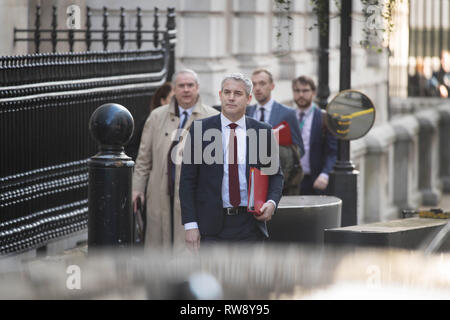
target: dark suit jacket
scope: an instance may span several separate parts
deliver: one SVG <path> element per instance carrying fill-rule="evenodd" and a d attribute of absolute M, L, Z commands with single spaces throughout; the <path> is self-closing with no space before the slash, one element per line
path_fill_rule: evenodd
<path fill-rule="evenodd" d="M 322 126 L 322 113 L 321 109 L 316 107 L 314 111 L 311 129 L 310 140 L 309 162 L 310 164 L 311 174 L 313 182 L 321 172 L 329 174 L 332 170 L 337 158 L 337 138 L 327 130 L 325 135 Z"/>
<path fill-rule="evenodd" d="M 200 235 L 216 235 L 221 231 L 224 217 L 223 211 L 222 192 L 222 183 L 224 171 L 223 163 L 218 163 L 206 164 L 203 159 L 201 164 L 194 164 L 194 143 L 190 143 L 187 139 L 185 147 L 184 156 L 181 172 L 179 193 L 181 206 L 182 224 L 193 222 L 198 222 Z M 269 185 L 267 199 L 275 201 L 278 206 L 282 193 L 283 183 L 283 179 L 278 162 L 277 173 L 269 177 Z M 267 137 L 267 141 L 269 148 L 268 154 L 272 157 L 278 157 L 278 148 L 275 150 L 270 150 L 270 140 L 273 136 L 270 131 L 271 127 L 264 123 L 260 122 L 246 116 L 246 126 L 247 130 L 253 128 L 257 130 L 262 129 L 268 131 Z M 202 135 L 206 130 L 215 128 L 221 131 L 221 119 L 219 115 L 196 121 L 202 123 Z M 247 164 L 246 168 L 247 186 L 250 167 L 260 168 L 269 166 L 271 164 L 263 165 L 259 158 L 259 142 L 260 138 L 258 135 L 258 155 L 256 164 L 249 164 L 249 138 L 247 135 Z M 264 234 L 268 237 L 267 228 L 265 222 L 258 222 L 258 226 Z M 193 124 L 190 129 L 191 142 L 195 142 L 195 127 Z M 202 153 L 212 141 L 202 141 Z M 222 141 L 220 137 L 220 145 L 222 148 Z M 190 153 L 185 150 L 190 147 Z M 190 164 L 185 162 L 189 158 Z M 187 154 L 191 155 L 190 159 Z"/>
<path fill-rule="evenodd" d="M 304 146 L 301 134 L 300 129 L 299 123 L 294 109 L 290 108 L 279 103 L 274 101 L 268 123 L 274 127 L 283 121 L 286 121 L 290 126 L 293 143 L 299 147 L 300 155 L 303 156 L 304 154 Z M 251 117 L 254 117 L 254 112 L 255 114 L 257 105 L 252 105 L 247 107 L 246 114 Z"/>

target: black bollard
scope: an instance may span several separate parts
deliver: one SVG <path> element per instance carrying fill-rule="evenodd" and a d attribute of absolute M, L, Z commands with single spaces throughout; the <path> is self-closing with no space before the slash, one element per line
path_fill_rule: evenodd
<path fill-rule="evenodd" d="M 133 233 L 132 198 L 132 174 L 134 163 L 124 152 L 124 146 L 132 135 L 134 128 L 134 123 L 131 113 L 124 107 L 118 104 L 104 104 L 95 110 L 90 119 L 89 128 L 92 136 L 99 145 L 99 153 L 89 159 L 88 163 L 89 169 L 88 206 L 88 249 L 103 247 L 127 247 L 132 245 Z"/>

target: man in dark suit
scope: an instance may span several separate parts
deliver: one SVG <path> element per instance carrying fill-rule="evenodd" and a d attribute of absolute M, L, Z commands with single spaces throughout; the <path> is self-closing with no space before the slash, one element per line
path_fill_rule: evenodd
<path fill-rule="evenodd" d="M 325 194 L 328 186 L 329 174 L 332 170 L 337 157 L 337 140 L 326 128 L 323 115 L 324 111 L 319 108 L 313 101 L 316 94 L 316 87 L 314 82 L 311 78 L 304 76 L 300 76 L 292 81 L 293 94 L 294 100 L 297 106 L 296 115 L 299 122 L 305 149 L 305 154 L 301 159 L 302 167 L 304 171 L 304 177 L 301 184 L 301 195 L 316 195 Z"/>
<path fill-rule="evenodd" d="M 195 121 L 189 132 L 190 141 L 186 141 L 184 152 L 180 182 L 180 198 L 182 214 L 182 222 L 186 231 L 186 243 L 189 249 L 198 249 L 201 242 L 240 241 L 259 241 L 268 236 L 266 222 L 272 218 L 281 196 L 283 184 L 283 178 L 280 169 L 276 142 L 270 126 L 245 116 L 246 107 L 251 100 L 252 82 L 242 74 L 236 73 L 224 78 L 219 94 L 222 106 L 220 115 L 207 118 L 199 121 Z M 269 176 L 267 199 L 262 208 L 259 216 L 247 212 L 248 198 L 248 180 L 250 167 L 265 169 Z"/>
<path fill-rule="evenodd" d="M 283 105 L 272 99 L 271 94 L 275 86 L 272 75 L 267 69 L 258 69 L 253 72 L 252 77 L 254 96 L 258 104 L 247 107 L 247 115 L 257 120 L 268 123 L 274 127 L 281 123 L 282 121 L 286 121 L 289 125 L 293 143 L 293 146 L 280 146 L 280 155 L 281 167 L 285 177 L 285 182 L 283 194 L 288 195 L 299 194 L 299 186 L 302 176 L 302 172 L 300 164 L 300 159 L 304 154 L 304 147 L 298 122 L 295 114 L 295 110 L 289 107 Z"/>

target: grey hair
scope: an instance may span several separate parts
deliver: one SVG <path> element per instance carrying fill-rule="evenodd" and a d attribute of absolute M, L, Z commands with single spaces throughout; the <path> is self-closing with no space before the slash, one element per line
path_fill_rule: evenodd
<path fill-rule="evenodd" d="M 198 77 L 197 73 L 194 71 L 190 69 L 183 69 L 178 71 L 174 74 L 172 82 L 174 86 L 175 85 L 176 79 L 179 74 L 187 73 L 192 75 L 196 83 L 199 84 Z"/>
<path fill-rule="evenodd" d="M 230 80 L 242 81 L 244 83 L 247 96 L 251 95 L 252 93 L 253 88 L 253 84 L 251 80 L 248 77 L 241 73 L 231 73 L 233 74 L 226 75 L 223 79 L 221 85 L 221 91 L 223 91 L 225 81 Z"/>

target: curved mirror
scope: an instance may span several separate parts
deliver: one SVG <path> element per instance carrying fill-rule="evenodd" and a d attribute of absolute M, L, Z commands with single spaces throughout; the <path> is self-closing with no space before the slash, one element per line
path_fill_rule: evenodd
<path fill-rule="evenodd" d="M 338 139 L 347 140 L 354 140 L 362 137 L 370 130 L 375 120 L 375 107 L 371 100 L 366 95 L 361 92 L 353 90 L 346 90 L 339 93 L 327 106 L 327 124 L 329 129 Z"/>

